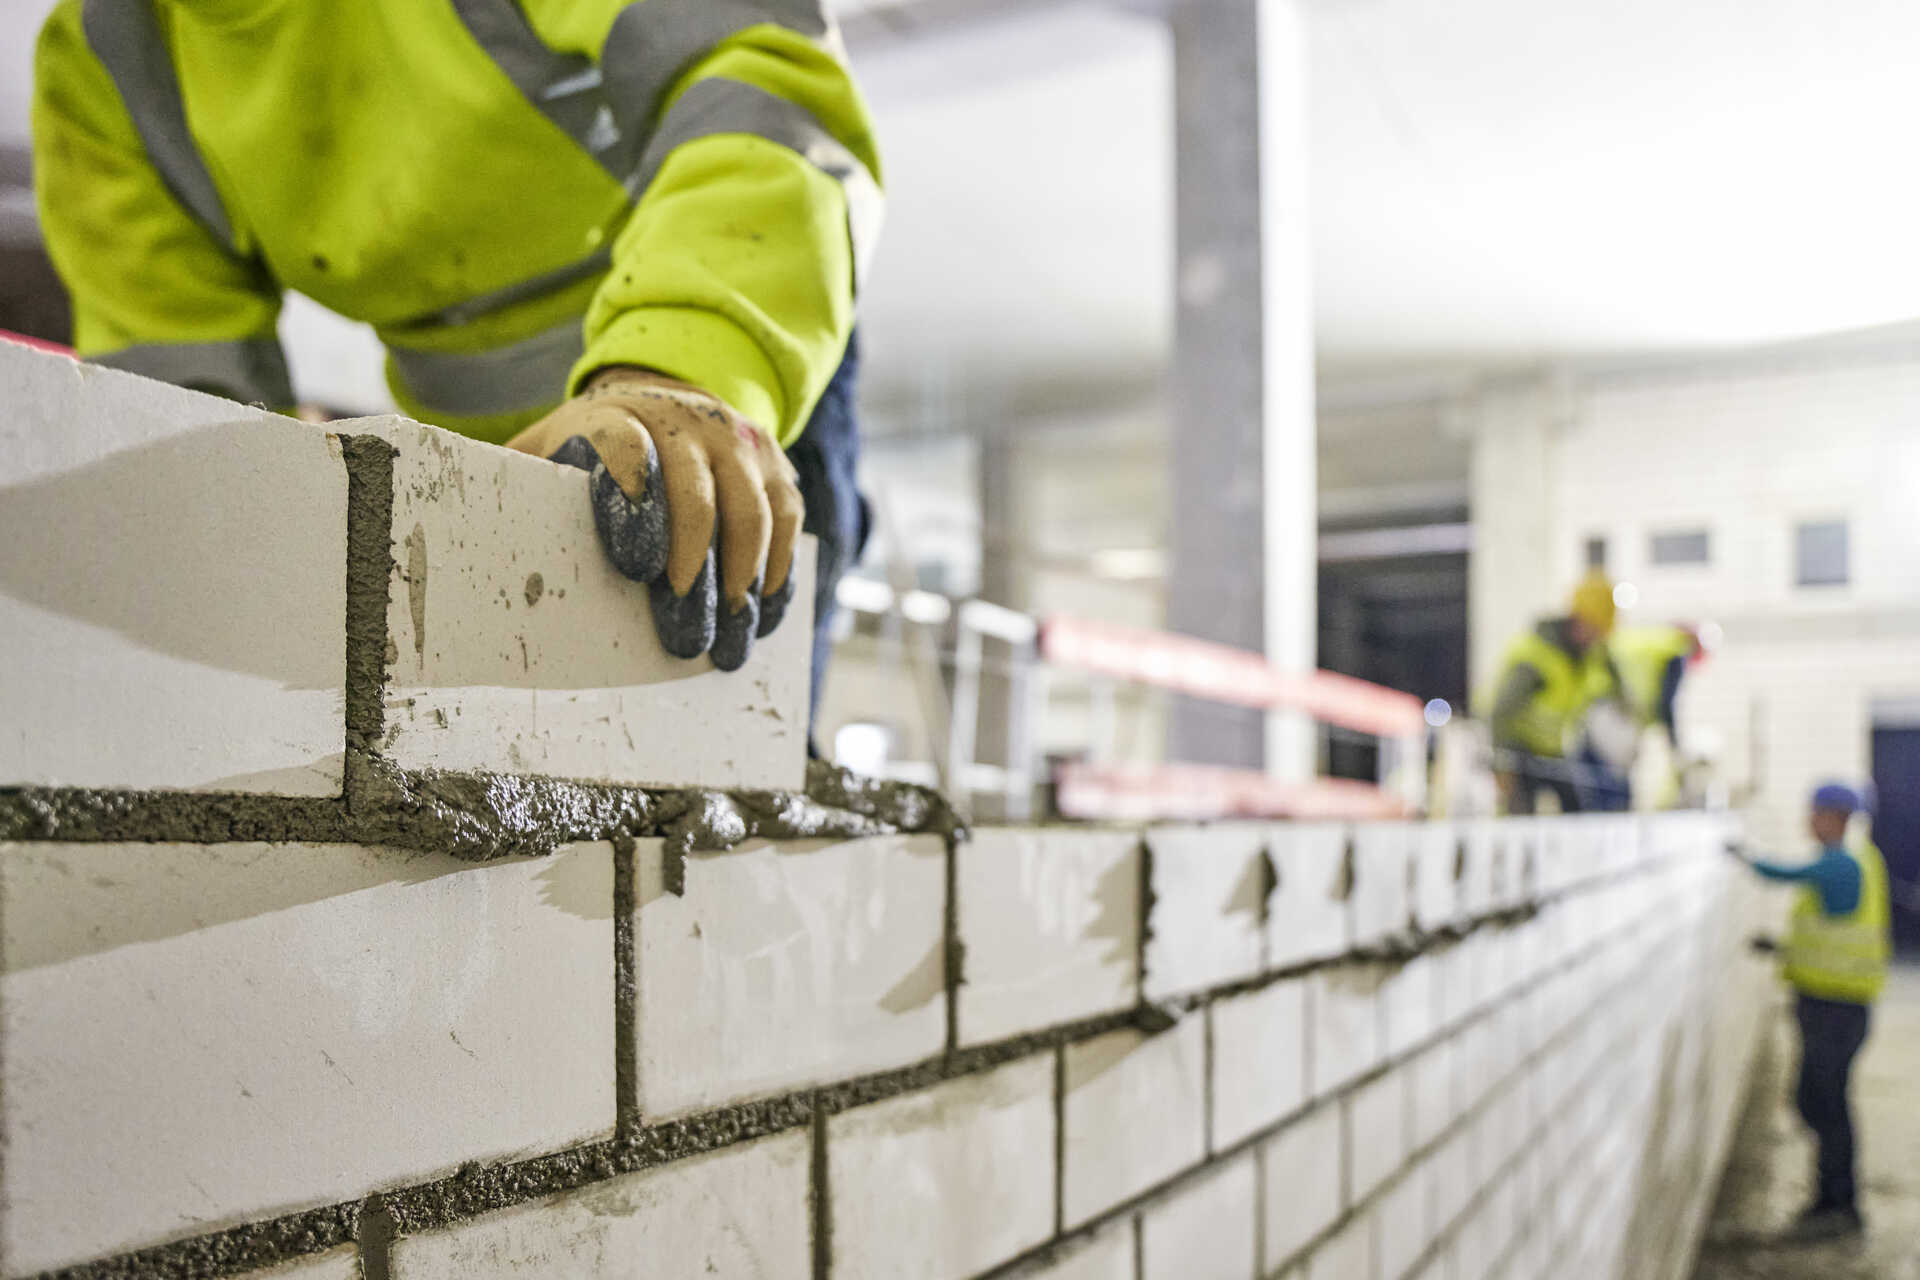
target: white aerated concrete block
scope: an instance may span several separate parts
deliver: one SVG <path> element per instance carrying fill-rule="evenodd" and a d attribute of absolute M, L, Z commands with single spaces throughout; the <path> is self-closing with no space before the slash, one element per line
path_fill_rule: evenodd
<path fill-rule="evenodd" d="M 1363 1212 L 1351 1219 L 1336 1233 L 1315 1249 L 1308 1259 L 1305 1270 L 1305 1280 L 1374 1280 L 1374 1224 L 1371 1214 Z"/>
<path fill-rule="evenodd" d="M 1415 923 L 1423 930 L 1432 931 L 1456 922 L 1462 914 L 1460 884 L 1464 877 L 1466 859 L 1462 828 L 1456 823 L 1435 821 L 1417 824 L 1414 829 L 1412 854 L 1415 864 L 1412 886 L 1412 910 Z"/>
<path fill-rule="evenodd" d="M 0 1253 L 9 1274 L 59 1266 L 439 1176 L 464 1162 L 533 1154 L 607 1136 L 614 1120 L 612 853 L 608 844 L 576 845 L 551 857 L 476 865 L 442 857 L 343 845 L 0 845 L 0 1148 Z"/>
<path fill-rule="evenodd" d="M 1350 1201 L 1363 1201 L 1400 1168 L 1410 1149 L 1408 1138 L 1408 1079 L 1405 1069 L 1393 1069 L 1351 1092 L 1343 1101 Z"/>
<path fill-rule="evenodd" d="M 391 1252 L 392 1280 L 508 1280 L 575 1276 L 609 1280 L 649 1280 L 653 1277 L 725 1276 L 749 1280 L 799 1280 L 812 1274 L 809 1180 L 811 1141 L 806 1131 L 793 1131 L 617 1177 L 394 1242 Z"/>
<path fill-rule="evenodd" d="M 1397 1182 L 1383 1192 L 1372 1214 L 1376 1226 L 1375 1264 L 1381 1280 L 1403 1280 L 1436 1234 L 1430 1214 L 1433 1173 L 1430 1161 L 1423 1160 L 1407 1168 Z"/>
<path fill-rule="evenodd" d="M 1019 1272 L 1020 1280 L 1136 1280 L 1134 1235 L 1131 1218 L 1116 1226 L 1105 1228 L 1044 1265 Z"/>
<path fill-rule="evenodd" d="M 1382 986 L 1381 1000 L 1384 1029 L 1384 1052 L 1389 1056 L 1400 1056 L 1426 1040 L 1437 1030 L 1440 1001 L 1437 985 L 1440 966 L 1433 956 L 1422 954 L 1409 959 L 1388 975 Z"/>
<path fill-rule="evenodd" d="M 834 1116 L 828 1122 L 828 1193 L 832 1216 L 833 1274 L 843 1280 L 890 1280 L 896 1276 L 963 1277 L 991 1268 L 1046 1240 L 1054 1227 L 1055 1059 L 1045 1054 Z"/>
<path fill-rule="evenodd" d="M 1138 1000 L 1140 896 L 1140 836 L 1132 831 L 983 828 L 957 847 L 955 873 L 959 936 L 965 954 L 956 1014 L 962 1043 L 981 1043 L 1128 1007 Z"/>
<path fill-rule="evenodd" d="M 1456 882 L 1457 904 L 1462 919 L 1476 918 L 1493 909 L 1495 898 L 1494 885 L 1497 855 L 1497 833 L 1506 819 L 1481 818 L 1459 823 L 1460 853 L 1459 873 Z"/>
<path fill-rule="evenodd" d="M 1249 1278 L 1256 1272 L 1256 1173 L 1253 1159 L 1244 1156 L 1210 1172 L 1141 1214 L 1142 1256 L 1141 1280 L 1185 1280 L 1197 1276 Z"/>
<path fill-rule="evenodd" d="M 0 628 L 11 658 L 0 670 L 0 784 L 251 792 L 311 796 L 339 794 L 343 776 L 347 480 L 340 440 L 323 429 L 213 397 L 0 341 Z"/>
<path fill-rule="evenodd" d="M 1447 1038 L 1430 1047 L 1411 1062 L 1408 1068 L 1412 1074 L 1409 1092 L 1409 1136 L 1413 1148 L 1423 1148 L 1440 1135 L 1456 1116 L 1453 1097 L 1454 1041 Z"/>
<path fill-rule="evenodd" d="M 663 841 L 641 840 L 636 847 L 636 1059 L 640 1109 L 649 1122 L 798 1087 L 900 1066 L 940 1053 L 945 1041 L 945 843 L 938 836 L 884 836 L 843 842 L 756 842 L 724 853 L 688 855 L 684 863 L 684 894 L 668 893 Z"/>
<path fill-rule="evenodd" d="M 1348 854 L 1350 828 L 1342 824 L 1276 824 L 1270 828 L 1270 851 L 1276 882 L 1268 907 L 1268 966 L 1277 968 L 1342 954 L 1351 947 L 1351 915 L 1345 906 L 1353 891 Z"/>
<path fill-rule="evenodd" d="M 1204 1020 L 1189 1016 L 1168 1031 L 1151 1037 L 1132 1030 L 1117 1031 L 1065 1047 L 1063 1210 L 1066 1227 L 1078 1225 L 1200 1161 L 1204 1154 L 1205 1088 Z"/>
<path fill-rule="evenodd" d="M 1358 824 L 1354 830 L 1354 884 L 1350 903 L 1353 931 L 1352 945 L 1362 948 L 1408 928 L 1411 920 L 1410 893 L 1414 824 L 1402 822 L 1371 822 Z"/>
<path fill-rule="evenodd" d="M 1461 1216 L 1478 1188 L 1481 1173 L 1474 1166 L 1474 1129 L 1468 1128 L 1455 1134 L 1431 1154 L 1426 1162 L 1431 1174 L 1429 1186 L 1431 1225 L 1435 1232 L 1445 1231 Z"/>
<path fill-rule="evenodd" d="M 242 1273 L 234 1280 L 362 1280 L 362 1271 L 355 1247 L 347 1245 L 317 1254 Z"/>
<path fill-rule="evenodd" d="M 809 683 L 814 542 L 809 537 L 796 552 L 796 592 L 785 620 L 737 673 L 719 672 L 706 657 L 686 661 L 666 655 L 655 636 L 646 587 L 620 576 L 602 550 L 590 508 L 588 473 L 390 416 L 347 423 L 342 429 L 379 435 L 394 444 L 393 572 L 390 584 L 383 754 L 404 767 L 492 771 L 624 784 L 798 789 L 804 782 Z"/>
<path fill-rule="evenodd" d="M 1272 872 L 1266 856 L 1267 825 L 1238 823 L 1201 826 L 1159 827 L 1148 830 L 1151 900 L 1144 965 L 1144 995 L 1150 1000 L 1228 983 L 1260 972 L 1264 950 L 1263 917 Z"/>
<path fill-rule="evenodd" d="M 1306 1099 L 1306 985 L 1304 979 L 1290 979 L 1241 995 L 1216 999 L 1210 1005 L 1213 1070 L 1211 1140 L 1215 1150 L 1229 1147 L 1297 1109 Z"/>
<path fill-rule="evenodd" d="M 1333 1224 L 1344 1210 L 1342 1114 L 1338 1104 L 1327 1104 L 1305 1114 L 1262 1145 L 1262 1274 L 1272 1274 Z"/>
<path fill-rule="evenodd" d="M 1378 996 L 1387 971 L 1383 965 L 1360 963 L 1319 969 L 1308 975 L 1308 1008 L 1312 1026 L 1309 1089 L 1316 1096 L 1331 1092 L 1373 1068 L 1382 1058 L 1382 1020 Z"/>

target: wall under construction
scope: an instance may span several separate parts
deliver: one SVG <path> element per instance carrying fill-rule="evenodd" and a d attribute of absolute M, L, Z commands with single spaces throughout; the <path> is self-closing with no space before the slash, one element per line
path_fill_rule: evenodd
<path fill-rule="evenodd" d="M 51 357 L 1 348 L 0 612 L 17 660 L 0 678 L 0 1187 L 0 1273 L 111 1276 L 473 1277 L 478 1276 L 1115 1277 L 1681 1277 L 1724 1156 L 1770 981 L 1743 948 L 1762 898 L 1719 852 L 1729 821 L 1711 815 L 1347 824 L 962 829 L 935 796 L 803 766 L 805 618 L 791 619 L 737 676 L 667 660 L 651 645 L 643 592 L 603 567 L 578 474 L 390 418 L 320 429 Z"/>

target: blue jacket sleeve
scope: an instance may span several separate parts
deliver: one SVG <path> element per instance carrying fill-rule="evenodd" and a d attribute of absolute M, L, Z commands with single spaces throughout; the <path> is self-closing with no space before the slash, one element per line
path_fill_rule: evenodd
<path fill-rule="evenodd" d="M 1825 912 L 1830 915 L 1848 914 L 1857 907 L 1861 890 L 1859 868 L 1853 859 L 1840 850 L 1824 850 L 1819 860 L 1805 864 L 1786 864 L 1756 859 L 1751 864 L 1756 872 L 1767 878 L 1780 881 L 1811 883 L 1820 894 Z"/>

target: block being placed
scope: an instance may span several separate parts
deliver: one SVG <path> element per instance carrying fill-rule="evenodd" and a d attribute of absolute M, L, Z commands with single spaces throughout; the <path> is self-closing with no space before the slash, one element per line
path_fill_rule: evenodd
<path fill-rule="evenodd" d="M 1305 979 L 1295 977 L 1240 995 L 1215 999 L 1208 1006 L 1212 1037 L 1212 1145 L 1215 1150 L 1225 1149 L 1284 1117 L 1304 1103 L 1307 1040 Z"/>
<path fill-rule="evenodd" d="M 10 343 L 0 342 L 0 629 L 10 658 L 0 672 L 0 784 L 337 795 L 343 777 L 347 484 L 341 441 L 329 431 L 224 400 Z"/>
<path fill-rule="evenodd" d="M 883 1280 L 911 1276 L 966 1276 L 987 1270 L 1046 1240 L 1053 1233 L 1055 1173 L 1055 1058 L 1050 1052 L 837 1115 L 828 1120 L 827 1176 L 832 1217 L 833 1275 L 844 1280 Z"/>
<path fill-rule="evenodd" d="M 1150 862 L 1151 903 L 1144 966 L 1144 995 L 1150 1000 L 1227 983 L 1258 974 L 1262 966 L 1264 909 L 1272 875 L 1266 856 L 1267 825 L 1226 823 L 1212 825 L 1150 828 L 1146 835 Z"/>
<path fill-rule="evenodd" d="M 620 576 L 604 554 L 589 505 L 587 473 L 389 416 L 340 424 L 340 430 L 376 435 L 396 446 L 382 754 L 402 767 L 494 771 L 620 784 L 799 789 L 804 784 L 809 688 L 814 539 L 805 538 L 796 558 L 797 586 L 785 620 L 737 673 L 719 672 L 706 657 L 685 661 L 667 656 L 655 636 L 646 587 Z"/>
<path fill-rule="evenodd" d="M 557 1149 L 609 1136 L 614 1118 L 612 850 L 606 843 L 571 846 L 549 858 L 474 865 L 443 856 L 323 845 L 0 845 L 0 1224 L 0 1273 L 16 1275 L 85 1261 L 444 1175 L 466 1161 L 494 1161 Z"/>
<path fill-rule="evenodd" d="M 683 894 L 668 893 L 662 840 L 636 843 L 636 1059 L 640 1110 L 649 1122 L 791 1089 L 905 1065 L 939 1053 L 945 1044 L 945 842 L 938 836 L 887 836 L 840 842 L 756 842 L 727 852 L 686 857 Z"/>
<path fill-rule="evenodd" d="M 1269 828 L 1275 887 L 1269 900 L 1267 965 L 1279 968 L 1345 953 L 1351 946 L 1351 915 L 1347 905 L 1353 889 L 1348 856 L 1350 829 L 1344 824 L 1308 823 L 1304 824 L 1276 824 Z"/>
<path fill-rule="evenodd" d="M 1205 1040 L 1203 1019 L 1189 1016 L 1158 1036 L 1130 1030 L 1116 1031 L 1065 1047 L 1063 1208 L 1065 1225 L 1071 1229 L 1200 1161 L 1204 1154 L 1205 1084 Z"/>
<path fill-rule="evenodd" d="M 551 1277 L 725 1276 L 751 1280 L 797 1280 L 812 1273 L 809 1177 L 812 1144 L 808 1132 L 799 1129 L 606 1180 L 395 1241 L 391 1249 L 392 1280 L 466 1280 L 470 1278 L 546 1280 Z"/>
<path fill-rule="evenodd" d="M 1251 1156 L 1243 1156 L 1209 1172 L 1141 1214 L 1141 1280 L 1183 1280 L 1196 1276 L 1251 1277 L 1255 1273 L 1257 1198 L 1255 1165 Z"/>
<path fill-rule="evenodd" d="M 962 983 L 956 995 L 959 1038 L 965 1044 L 981 1043 L 1128 1007 L 1138 1000 L 1141 836 L 1133 831 L 983 828 L 955 848 L 958 933 L 964 952 Z"/>

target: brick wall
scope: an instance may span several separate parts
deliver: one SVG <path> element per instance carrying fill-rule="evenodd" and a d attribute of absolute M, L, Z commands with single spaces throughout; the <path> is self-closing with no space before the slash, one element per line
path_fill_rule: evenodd
<path fill-rule="evenodd" d="M 0 766 L 0 1275 L 399 1278 L 514 1276 L 1075 1277 L 1658 1277 L 1682 1275 L 1724 1152 L 1769 978 L 1742 950 L 1759 894 L 1718 852 L 1728 820 L 1706 815 L 1366 825 L 957 830 L 923 792 L 872 792 L 816 771 L 807 794 L 685 789 L 781 777 L 785 758 L 749 729 L 779 711 L 803 656 L 772 647 L 729 685 L 647 653 L 641 602 L 600 568 L 576 475 L 390 420 L 309 429 L 117 375 L 0 352 L 7 434 L 31 459 L 57 425 L 96 433 L 12 486 L 64 491 L 94 533 L 73 547 L 0 506 L 9 541 L 65 558 L 66 579 L 14 565 L 0 607 L 46 636 L 0 694 L 47 717 Z M 308 513 L 310 541 L 230 529 L 132 542 L 83 477 L 121 464 L 161 466 L 160 509 L 197 528 L 210 501 L 264 486 L 255 515 Z M 113 749 L 34 750 L 104 688 L 127 699 Z M 349 463 L 369 435 L 397 449 L 384 504 Z M 571 623 L 542 628 L 522 586 L 531 572 L 567 589 Z M 94 596 L 89 573 L 158 578 L 137 610 Z M 196 600 L 196 619 L 167 613 L 170 591 Z M 250 643 L 199 633 L 234 620 Z"/>

